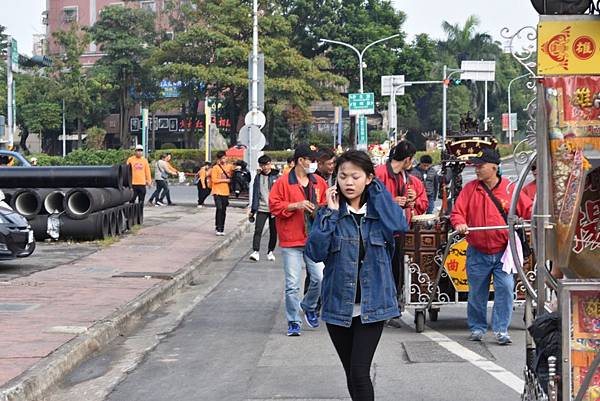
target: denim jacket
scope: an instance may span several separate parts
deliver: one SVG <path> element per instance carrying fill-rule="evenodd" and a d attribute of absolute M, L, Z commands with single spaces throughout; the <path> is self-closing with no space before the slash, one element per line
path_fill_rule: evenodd
<path fill-rule="evenodd" d="M 393 200 L 391 196 L 380 181 L 374 179 L 367 189 L 367 211 L 359 227 L 348 210 L 345 202 L 341 202 L 339 211 L 326 208 L 320 210 L 314 223 L 305 248 L 306 256 L 316 262 L 324 262 L 325 266 L 322 284 L 322 319 L 328 323 L 347 327 L 351 326 L 353 310 L 357 290 L 356 286 L 359 279 L 361 288 L 361 322 L 368 323 L 389 319 L 398 315 L 398 308 L 396 288 L 392 272 L 391 263 L 395 245 L 394 234 L 407 231 L 408 227 L 403 211 Z M 359 238 L 359 230 L 362 235 L 365 251 L 365 256 L 358 278 Z"/>

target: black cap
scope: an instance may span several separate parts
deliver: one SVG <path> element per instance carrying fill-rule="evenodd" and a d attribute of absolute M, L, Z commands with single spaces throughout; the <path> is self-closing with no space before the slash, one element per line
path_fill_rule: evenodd
<path fill-rule="evenodd" d="M 469 163 L 472 164 L 477 165 L 486 163 L 490 163 L 498 165 L 502 162 L 498 153 L 495 149 L 491 148 L 483 148 L 476 156 L 469 159 Z"/>
<path fill-rule="evenodd" d="M 315 160 L 317 156 L 315 152 L 306 144 L 300 144 L 296 146 L 294 153 L 294 160 L 296 160 L 301 157 L 307 159 Z"/>

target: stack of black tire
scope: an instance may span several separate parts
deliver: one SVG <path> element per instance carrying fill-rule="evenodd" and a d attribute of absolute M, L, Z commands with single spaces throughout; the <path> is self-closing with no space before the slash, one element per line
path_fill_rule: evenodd
<path fill-rule="evenodd" d="M 143 204 L 130 202 L 133 196 L 131 185 L 131 167 L 125 164 L 111 166 L 55 167 L 19 167 L 1 168 L 0 173 L 0 187 L 5 195 L 5 201 L 16 211 L 28 219 L 34 231 L 36 240 L 43 240 L 50 237 L 47 231 L 49 215 L 59 216 L 59 239 L 88 240 L 102 239 L 123 234 L 135 225 L 143 223 Z"/>

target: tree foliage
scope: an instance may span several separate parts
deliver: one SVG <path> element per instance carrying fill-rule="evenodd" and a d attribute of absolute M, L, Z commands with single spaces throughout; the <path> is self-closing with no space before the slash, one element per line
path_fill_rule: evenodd
<path fill-rule="evenodd" d="M 127 146 L 129 140 L 128 123 L 130 111 L 136 100 L 147 102 L 155 97 L 158 91 L 157 84 L 152 78 L 150 68 L 146 62 L 152 54 L 158 37 L 155 27 L 155 13 L 146 9 L 117 6 L 108 6 L 101 11 L 99 20 L 87 30 L 95 43 L 100 46 L 104 55 L 96 64 L 100 67 L 104 67 L 103 71 L 114 89 L 119 107 L 120 123 L 120 141 L 123 146 Z"/>

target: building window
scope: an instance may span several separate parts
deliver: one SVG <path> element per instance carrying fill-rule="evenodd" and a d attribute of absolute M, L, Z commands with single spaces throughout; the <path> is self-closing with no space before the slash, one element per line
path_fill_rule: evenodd
<path fill-rule="evenodd" d="M 72 7 L 64 7 L 63 10 L 63 21 L 64 23 L 68 23 L 77 22 L 78 20 L 78 7 L 74 6 Z"/>
<path fill-rule="evenodd" d="M 141 8 L 144 9 L 154 12 L 156 11 L 156 4 L 154 0 L 150 1 L 141 1 Z"/>
<path fill-rule="evenodd" d="M 174 38 L 174 32 L 170 31 L 166 31 L 168 32 L 165 32 L 165 36 L 166 40 L 173 40 Z"/>

